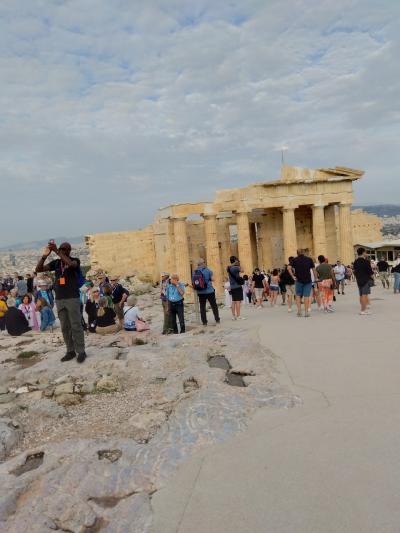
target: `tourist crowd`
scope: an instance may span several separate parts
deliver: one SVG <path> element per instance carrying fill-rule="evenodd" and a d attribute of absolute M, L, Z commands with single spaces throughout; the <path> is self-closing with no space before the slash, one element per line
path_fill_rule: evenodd
<path fill-rule="evenodd" d="M 19 274 L 0 276 L 0 331 L 17 337 L 28 331 L 44 332 L 60 326 L 66 347 L 66 353 L 61 361 L 68 361 L 76 358 L 81 364 L 86 358 L 84 332 L 106 335 L 123 330 L 129 332 L 149 330 L 149 326 L 140 315 L 136 297 L 125 288 L 117 276 L 107 276 L 103 271 L 92 277 L 82 275 L 79 259 L 71 256 L 71 245 L 63 242 L 58 248 L 54 241 L 50 241 L 37 265 L 34 273 L 23 276 Z M 274 308 L 280 300 L 290 313 L 295 303 L 298 316 L 310 317 L 311 303 L 316 303 L 320 312 L 333 313 L 336 295 L 344 295 L 347 282 L 356 281 L 359 291 L 361 316 L 370 314 L 369 295 L 376 279 L 380 280 L 384 288 L 389 289 L 392 273 L 394 293 L 400 293 L 400 254 L 391 267 L 383 257 L 377 262 L 368 260 L 365 248 L 358 248 L 358 258 L 350 265 L 343 265 L 340 260 L 332 265 L 324 255 L 319 255 L 317 265 L 306 250 L 299 250 L 296 257 L 290 257 L 283 267 L 266 271 L 255 268 L 251 275 L 245 274 L 237 257 L 231 255 L 224 284 L 225 305 L 231 308 L 233 320 L 241 320 L 241 302 L 259 309 L 267 302 Z M 185 333 L 185 293 L 189 284 L 181 281 L 178 274 L 163 272 L 160 283 L 160 297 L 164 315 L 162 334 Z M 211 308 L 216 325 L 220 322 L 219 308 L 216 300 L 214 275 L 203 259 L 199 259 L 189 282 L 198 299 L 202 325 L 207 326 L 207 303 Z M 57 258 L 47 261 L 51 253 Z"/>

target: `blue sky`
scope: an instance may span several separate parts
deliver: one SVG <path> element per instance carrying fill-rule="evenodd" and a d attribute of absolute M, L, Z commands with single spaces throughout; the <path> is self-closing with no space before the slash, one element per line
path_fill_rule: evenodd
<path fill-rule="evenodd" d="M 58 235 L 75 235 L 140 227 L 151 221 L 157 208 L 175 202 L 212 199 L 213 191 L 279 177 L 280 146 L 287 145 L 286 160 L 289 164 L 312 167 L 342 165 L 365 169 L 366 175 L 356 187 L 356 203 L 400 202 L 400 73 L 399 2 L 395 0 L 261 0 L 237 1 L 123 0 L 1 0 L 0 9 L 0 181 L 3 201 L 2 218 L 11 222 L 1 226 L 0 245 Z"/>

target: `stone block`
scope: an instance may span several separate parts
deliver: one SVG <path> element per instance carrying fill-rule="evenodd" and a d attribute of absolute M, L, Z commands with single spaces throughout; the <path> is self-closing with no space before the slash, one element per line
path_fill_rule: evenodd
<path fill-rule="evenodd" d="M 64 383 L 56 386 L 55 391 L 54 389 L 54 394 L 56 397 L 63 394 L 73 394 L 74 390 L 74 384 L 69 382 L 70 383 Z"/>

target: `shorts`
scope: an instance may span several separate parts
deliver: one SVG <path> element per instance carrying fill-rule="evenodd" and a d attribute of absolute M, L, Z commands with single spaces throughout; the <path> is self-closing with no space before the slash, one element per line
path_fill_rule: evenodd
<path fill-rule="evenodd" d="M 369 281 L 367 283 L 361 286 L 358 286 L 359 290 L 359 294 L 360 296 L 369 295 L 371 292 L 371 285 Z"/>
<path fill-rule="evenodd" d="M 295 288 L 296 296 L 303 297 L 310 297 L 311 292 L 312 288 L 312 284 L 311 282 L 307 283 L 302 283 L 296 280 L 295 284 Z"/>
<path fill-rule="evenodd" d="M 287 292 L 286 287 L 287 286 L 283 283 L 280 283 L 279 285 L 280 291 L 281 293 L 285 293 Z"/>
<path fill-rule="evenodd" d="M 389 273 L 387 272 L 379 272 L 379 279 L 382 281 L 389 281 Z"/>
<path fill-rule="evenodd" d="M 264 289 L 262 288 L 254 288 L 255 299 L 260 300 L 263 298 Z"/>
<path fill-rule="evenodd" d="M 277 286 L 270 286 L 270 291 L 279 292 L 279 287 Z"/>
<path fill-rule="evenodd" d="M 243 291 L 242 287 L 238 287 L 236 288 L 232 288 L 230 292 L 232 300 L 233 301 L 243 301 Z"/>
<path fill-rule="evenodd" d="M 289 295 L 293 295 L 295 294 L 295 290 L 294 290 L 295 288 L 294 284 L 290 284 L 292 285 L 286 285 L 285 288 L 286 286 L 286 291 Z"/>

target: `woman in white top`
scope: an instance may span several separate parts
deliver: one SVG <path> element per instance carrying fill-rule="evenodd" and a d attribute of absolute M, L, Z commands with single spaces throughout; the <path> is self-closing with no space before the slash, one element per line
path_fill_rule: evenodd
<path fill-rule="evenodd" d="M 141 318 L 139 315 L 139 310 L 136 305 L 137 299 L 135 295 L 130 295 L 126 301 L 123 311 L 124 315 L 124 329 L 127 331 L 136 331 L 136 319 Z"/>

